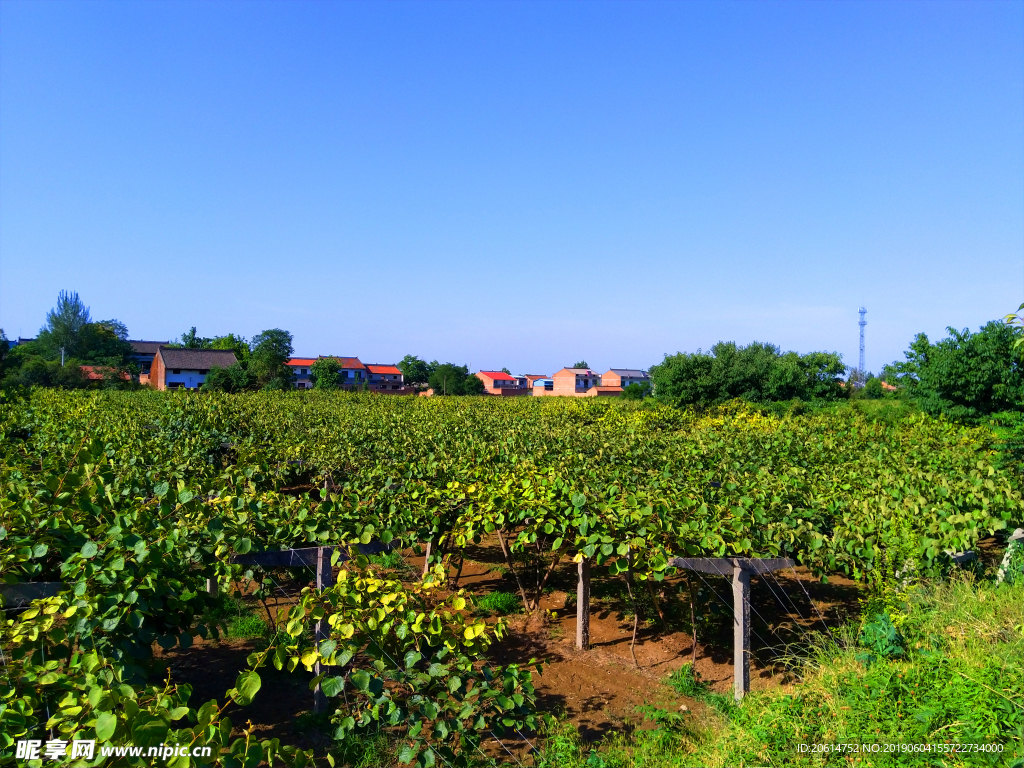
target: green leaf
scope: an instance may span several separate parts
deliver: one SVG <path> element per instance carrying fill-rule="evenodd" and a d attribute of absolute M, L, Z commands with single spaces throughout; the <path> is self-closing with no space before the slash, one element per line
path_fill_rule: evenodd
<path fill-rule="evenodd" d="M 344 679 L 340 676 L 325 677 L 321 682 L 321 689 L 326 697 L 331 697 L 338 696 L 344 688 Z"/>
<path fill-rule="evenodd" d="M 132 738 L 136 745 L 146 747 L 161 745 L 165 741 L 169 729 L 167 724 L 162 718 L 143 712 L 136 718 L 132 731 Z"/>
<path fill-rule="evenodd" d="M 186 489 L 178 492 L 177 499 L 178 503 L 183 505 L 186 504 L 194 498 L 193 493 Z"/>
<path fill-rule="evenodd" d="M 155 485 L 153 489 L 154 494 L 157 498 L 162 499 L 166 496 L 169 490 L 169 485 L 165 480 Z"/>
<path fill-rule="evenodd" d="M 357 670 L 350 675 L 351 682 L 361 691 L 366 691 L 369 687 L 371 677 L 369 673 L 364 670 Z"/>
<path fill-rule="evenodd" d="M 338 643 L 334 640 L 328 639 L 321 642 L 319 646 L 320 655 L 326 658 L 330 657 L 335 651 Z"/>
<path fill-rule="evenodd" d="M 88 559 L 94 557 L 98 551 L 98 547 L 96 543 L 92 541 L 87 541 L 82 547 L 80 551 L 81 556 Z"/>
<path fill-rule="evenodd" d="M 236 542 L 235 547 L 235 552 L 238 554 L 246 554 L 250 552 L 252 548 L 252 543 L 250 539 L 246 537 L 243 537 Z"/>
<path fill-rule="evenodd" d="M 253 699 L 261 686 L 261 679 L 258 673 L 254 670 L 247 670 L 239 675 L 236 681 L 234 699 L 237 703 L 243 706 L 248 705 Z"/>
<path fill-rule="evenodd" d="M 101 712 L 97 717 L 95 729 L 97 740 L 101 742 L 105 742 L 112 738 L 116 730 L 117 724 L 117 718 L 112 712 Z"/>
<path fill-rule="evenodd" d="M 398 761 L 402 764 L 411 764 L 418 754 L 418 746 L 405 743 L 402 747 L 398 755 Z"/>

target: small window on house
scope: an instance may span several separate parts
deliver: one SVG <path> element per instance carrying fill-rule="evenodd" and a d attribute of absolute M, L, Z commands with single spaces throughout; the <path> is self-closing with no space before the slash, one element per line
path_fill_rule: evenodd
<path fill-rule="evenodd" d="M 181 369 L 172 369 L 172 373 L 175 374 L 179 374 L 181 373 Z"/>

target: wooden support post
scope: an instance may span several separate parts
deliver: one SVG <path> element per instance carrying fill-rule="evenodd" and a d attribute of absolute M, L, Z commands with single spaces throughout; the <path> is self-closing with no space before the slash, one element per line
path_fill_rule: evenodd
<path fill-rule="evenodd" d="M 590 566 L 588 558 L 582 558 L 578 564 L 577 614 L 576 627 L 576 647 L 580 650 L 588 650 L 590 643 Z"/>
<path fill-rule="evenodd" d="M 734 608 L 734 696 L 737 701 L 741 700 L 750 687 L 750 583 L 751 571 L 738 564 L 734 564 L 732 580 Z"/>
<path fill-rule="evenodd" d="M 316 588 L 320 590 L 330 587 L 334 582 L 331 562 L 332 549 L 322 547 L 317 550 L 316 573 Z M 315 628 L 315 641 L 318 647 L 322 641 L 328 639 L 330 632 L 328 623 L 325 617 L 317 621 Z M 326 711 L 328 703 L 319 683 L 314 690 L 314 713 L 318 714 Z M 318 677 L 323 671 L 319 660 L 314 666 L 314 673 Z"/>
<path fill-rule="evenodd" d="M 209 594 L 214 595 L 218 595 L 218 583 L 216 579 L 212 579 L 208 578 L 206 581 L 206 590 Z"/>
<path fill-rule="evenodd" d="M 750 582 L 751 576 L 795 566 L 793 560 L 786 558 L 763 559 L 738 557 L 734 558 L 672 558 L 668 561 L 671 566 L 732 578 L 734 609 L 734 695 L 738 702 L 750 689 Z"/>

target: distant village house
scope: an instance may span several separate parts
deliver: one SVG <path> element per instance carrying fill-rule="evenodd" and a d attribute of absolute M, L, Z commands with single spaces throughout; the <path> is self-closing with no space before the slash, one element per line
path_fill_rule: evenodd
<path fill-rule="evenodd" d="M 499 396 L 515 396 L 530 395 L 530 390 L 526 377 L 514 377 L 502 371 L 479 371 L 474 374 L 484 383 L 485 394 Z"/>
<path fill-rule="evenodd" d="M 233 351 L 223 350 L 171 348 L 159 346 L 153 358 L 149 376 L 149 384 L 157 390 L 178 389 L 196 390 L 200 388 L 213 367 L 227 368 L 237 363 L 237 359 Z"/>

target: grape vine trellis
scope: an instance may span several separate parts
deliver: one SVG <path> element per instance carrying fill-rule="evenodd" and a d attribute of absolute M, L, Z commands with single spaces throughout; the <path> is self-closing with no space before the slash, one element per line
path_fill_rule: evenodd
<path fill-rule="evenodd" d="M 480 733 L 533 726 L 533 692 L 528 670 L 513 667 L 482 671 L 474 662 L 503 628 L 469 620 L 463 596 L 442 588 L 464 546 L 497 534 L 527 605 L 536 604 L 549 572 L 567 559 L 643 581 L 664 579 L 673 556 L 791 557 L 820 573 L 841 570 L 860 578 L 895 551 L 926 568 L 940 566 L 944 551 L 969 549 L 978 538 L 1023 517 L 1018 481 L 993 465 L 989 434 L 918 416 L 896 424 L 872 423 L 852 412 L 781 420 L 735 405 L 705 416 L 630 405 L 558 400 L 422 399 L 311 393 L 205 396 L 147 393 L 80 394 L 40 391 L 26 401 L 0 405 L 3 498 L 0 502 L 0 567 L 7 582 L 63 581 L 69 589 L 5 621 L 3 643 L 12 653 L 0 691 L 0 762 L 9 761 L 14 738 L 27 733 L 93 734 L 100 738 L 217 744 L 212 762 L 237 767 L 264 760 L 301 764 L 309 755 L 247 736 L 232 739 L 225 706 L 214 701 L 191 709 L 184 688 L 146 678 L 152 643 L 168 648 L 217 631 L 200 620 L 219 599 L 202 588 L 210 578 L 225 586 L 244 574 L 232 555 L 303 546 L 345 546 L 377 539 L 404 547 L 430 543 L 432 571 L 419 586 L 379 580 L 357 556 L 330 590 L 306 590 L 281 636 L 244 671 L 227 698 L 244 704 L 258 691 L 261 665 L 311 668 L 319 661 L 342 673 L 317 680 L 326 693 L 344 694 L 333 720 L 337 736 L 383 726 L 404 742 L 403 759 L 423 765 L 462 763 L 478 749 Z M 314 644 L 305 627 L 326 614 L 333 621 L 331 638 Z"/>

